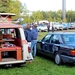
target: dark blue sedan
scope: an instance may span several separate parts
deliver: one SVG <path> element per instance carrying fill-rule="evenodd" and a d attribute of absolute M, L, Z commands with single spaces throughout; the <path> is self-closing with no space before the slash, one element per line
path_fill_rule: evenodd
<path fill-rule="evenodd" d="M 37 50 L 37 54 L 38 53 L 44 54 L 53 58 L 54 58 L 56 64 L 59 65 L 63 62 L 64 63 L 75 63 L 75 32 L 55 32 L 57 33 L 53 32 L 55 33 L 48 33 L 42 40 L 38 40 L 37 43 L 37 48 L 36 46 Z"/>

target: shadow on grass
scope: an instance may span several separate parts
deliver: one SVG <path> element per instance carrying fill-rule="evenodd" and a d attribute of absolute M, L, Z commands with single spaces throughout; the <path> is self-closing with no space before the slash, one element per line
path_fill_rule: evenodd
<path fill-rule="evenodd" d="M 10 64 L 4 65 L 0 65 L 0 69 L 5 69 L 16 68 L 25 67 L 26 65 L 26 63 L 22 64 Z"/>
<path fill-rule="evenodd" d="M 55 64 L 54 59 L 46 55 L 40 54 L 40 52 L 37 56 L 45 59 L 46 60 L 50 61 L 51 62 L 55 65 L 60 66 L 64 66 L 69 68 L 74 67 L 75 67 L 75 63 L 63 63 L 60 65 Z"/>

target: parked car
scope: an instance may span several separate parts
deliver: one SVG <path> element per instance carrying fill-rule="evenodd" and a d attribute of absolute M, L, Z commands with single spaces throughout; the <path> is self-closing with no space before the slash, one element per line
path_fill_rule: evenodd
<path fill-rule="evenodd" d="M 73 29 L 75 29 L 75 22 L 73 25 Z"/>
<path fill-rule="evenodd" d="M 32 55 L 30 51 L 30 48 L 24 34 L 24 31 L 22 26 L 18 24 L 12 24 L 14 23 L 10 22 L 11 18 L 11 16 L 14 16 L 14 14 L 6 13 L 0 13 L 2 19 L 0 21 L 0 65 L 4 65 L 8 67 L 9 66 L 16 65 L 14 64 L 19 65 L 27 64 L 25 63 L 28 62 L 30 63 L 33 59 Z"/>
<path fill-rule="evenodd" d="M 68 25 L 69 24 L 65 23 L 61 25 L 63 26 L 63 30 L 67 30 L 68 29 Z"/>
<path fill-rule="evenodd" d="M 39 32 L 44 32 L 42 31 L 46 32 L 47 30 L 47 25 L 38 25 L 37 28 Z"/>
<path fill-rule="evenodd" d="M 71 29 L 74 29 L 74 24 L 73 23 L 69 23 L 69 27 L 67 28 Z"/>
<path fill-rule="evenodd" d="M 41 25 L 38 25 L 37 28 L 40 33 L 41 31 Z"/>
<path fill-rule="evenodd" d="M 54 30 L 63 30 L 63 28 L 62 24 L 56 23 L 54 25 Z"/>
<path fill-rule="evenodd" d="M 52 57 L 55 61 L 56 64 L 59 65 L 63 62 L 64 63 L 75 63 L 75 32 L 64 32 L 66 33 L 62 32 L 52 32 L 54 33 L 49 33 L 43 37 L 43 39 L 37 41 L 37 47 L 36 45 L 37 51 L 37 53 L 39 53 Z"/>

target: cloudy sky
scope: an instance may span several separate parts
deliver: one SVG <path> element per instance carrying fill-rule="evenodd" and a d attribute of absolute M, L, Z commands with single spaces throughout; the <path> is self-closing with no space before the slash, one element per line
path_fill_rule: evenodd
<path fill-rule="evenodd" d="M 46 11 L 50 10 L 55 11 L 62 9 L 62 0 L 20 0 L 20 2 L 24 4 L 25 2 L 26 5 L 28 10 L 33 11 L 41 10 Z M 66 0 L 66 10 L 75 10 L 75 0 Z"/>

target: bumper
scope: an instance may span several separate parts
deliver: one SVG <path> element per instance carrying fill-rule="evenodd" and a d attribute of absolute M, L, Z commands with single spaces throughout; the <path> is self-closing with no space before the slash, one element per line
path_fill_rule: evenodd
<path fill-rule="evenodd" d="M 61 55 L 62 61 L 65 63 L 75 63 L 75 57 L 65 56 L 66 55 Z"/>
<path fill-rule="evenodd" d="M 0 65 L 12 64 L 24 63 L 27 61 L 19 60 L 15 60 L 17 61 L 10 61 L 4 62 L 0 62 Z"/>
<path fill-rule="evenodd" d="M 31 59 L 30 60 L 26 60 L 26 62 L 33 62 L 35 60 Z"/>
<path fill-rule="evenodd" d="M 23 61 L 25 60 L 20 60 L 12 61 L 0 62 L 0 65 L 4 65 L 13 64 L 25 63 L 28 62 L 29 63 L 35 60 L 29 59 L 31 60 L 27 60 Z"/>

